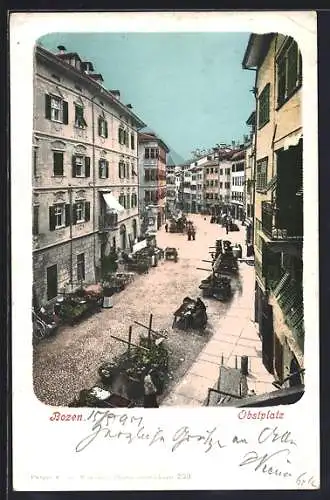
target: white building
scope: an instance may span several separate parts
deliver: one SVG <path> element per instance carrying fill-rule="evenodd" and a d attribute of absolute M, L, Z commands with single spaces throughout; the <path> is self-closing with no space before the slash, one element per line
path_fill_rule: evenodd
<path fill-rule="evenodd" d="M 244 147 L 238 151 L 234 152 L 231 158 L 231 213 L 234 219 L 243 220 L 244 218 L 244 212 L 245 202 L 244 198 L 245 194 L 245 171 L 246 151 Z"/>

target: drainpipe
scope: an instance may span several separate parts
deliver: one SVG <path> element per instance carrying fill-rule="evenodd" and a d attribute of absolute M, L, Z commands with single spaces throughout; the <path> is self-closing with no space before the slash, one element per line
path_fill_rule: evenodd
<path fill-rule="evenodd" d="M 257 146 L 258 114 L 258 103 L 257 88 L 257 84 L 258 68 L 244 68 L 251 71 L 255 71 L 255 82 L 254 87 L 252 91 L 254 95 L 255 99 L 255 122 L 254 145 L 254 149 L 253 147 L 254 156 L 252 176 L 252 184 L 253 188 L 252 193 L 253 218 L 253 221 L 251 235 L 251 240 L 254 247 L 255 225 L 256 218 L 255 213 L 255 198 L 256 180 L 257 150 Z"/>
<path fill-rule="evenodd" d="M 96 182 L 95 156 L 95 120 L 94 101 L 97 97 L 96 95 L 91 99 L 92 105 L 92 164 L 93 178 L 92 182 L 93 196 L 93 256 L 94 270 L 95 282 L 96 280 L 96 232 L 95 234 L 96 228 L 96 186 L 95 188 Z"/>
<path fill-rule="evenodd" d="M 70 233 L 70 280 L 71 290 L 73 286 L 73 241 L 72 237 L 73 233 L 72 228 L 73 208 L 72 203 L 72 188 L 70 184 L 69 183 L 68 191 L 69 195 L 70 215 L 70 227 L 69 225 Z"/>

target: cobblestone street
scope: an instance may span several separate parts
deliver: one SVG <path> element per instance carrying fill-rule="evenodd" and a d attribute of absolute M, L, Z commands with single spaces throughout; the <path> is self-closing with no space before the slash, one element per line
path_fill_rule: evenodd
<path fill-rule="evenodd" d="M 159 247 L 172 246 L 178 248 L 179 258 L 177 263 L 161 260 L 157 268 L 151 268 L 148 274 L 135 277 L 134 281 L 123 291 L 113 297 L 113 309 L 106 309 L 75 326 L 61 328 L 55 337 L 44 340 L 34 347 L 34 387 L 37 397 L 46 404 L 64 406 L 70 403 L 80 390 L 91 387 L 98 379 L 97 369 L 103 361 L 112 359 L 126 349 L 126 345 L 110 337 L 111 334 L 127 340 L 129 327 L 135 320 L 148 325 L 149 315 L 153 313 L 153 329 L 167 329 L 170 337 L 166 342 L 170 351 L 170 382 L 160 401 L 167 405 L 176 404 L 201 404 L 207 395 L 207 386 L 212 387 L 212 378 L 215 382 L 222 353 L 232 367 L 234 354 L 252 356 L 254 365 L 258 359 L 257 372 L 263 374 L 262 380 L 270 382 L 260 360 L 260 352 L 256 347 L 256 343 L 260 342 L 254 330 L 251 335 L 242 335 L 243 326 L 235 324 L 239 321 L 252 324 L 254 268 L 244 263 L 240 264 L 240 278 L 237 282 L 233 300 L 228 303 L 204 299 L 207 306 L 208 322 L 206 330 L 201 334 L 197 332 L 172 330 L 173 313 L 180 305 L 185 295 L 194 298 L 200 295 L 199 284 L 209 274 L 196 267 L 210 268 L 210 264 L 200 262 L 209 257 L 209 247 L 214 245 L 216 239 L 221 238 L 241 243 L 244 250 L 245 230 L 241 225 L 239 232 L 232 232 L 227 236 L 224 228 L 216 224 L 210 224 L 210 218 L 199 215 L 190 216 L 197 228 L 196 241 L 188 241 L 186 235 L 166 233 L 163 227 L 157 234 L 157 243 Z M 198 398 L 185 396 L 178 399 L 173 391 L 194 366 L 197 357 L 201 361 L 200 368 L 204 366 L 207 382 L 204 379 L 203 393 Z M 214 345 L 215 339 L 226 320 L 225 336 L 221 338 L 222 342 Z M 137 340 L 143 329 L 134 324 L 132 342 Z M 208 362 L 214 354 L 204 355 L 207 349 L 212 350 L 217 349 L 217 355 L 213 360 L 212 367 Z M 240 335 L 247 338 L 236 346 Z M 207 379 L 209 373 L 210 365 L 213 369 L 211 378 Z M 242 293 L 246 287 L 247 293 Z M 254 383 L 254 389 L 259 390 Z"/>

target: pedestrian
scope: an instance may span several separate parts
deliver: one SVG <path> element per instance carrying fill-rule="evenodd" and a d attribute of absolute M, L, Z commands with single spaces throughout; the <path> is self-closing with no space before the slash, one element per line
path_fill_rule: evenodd
<path fill-rule="evenodd" d="M 191 241 L 191 235 L 192 237 L 191 229 L 189 228 L 187 233 L 188 237 L 188 241 Z"/>
<path fill-rule="evenodd" d="M 194 241 L 195 239 L 196 232 L 194 227 L 192 230 L 192 237 Z"/>
<path fill-rule="evenodd" d="M 165 227 L 165 231 L 168 232 L 168 224 L 166 221 Z"/>
<path fill-rule="evenodd" d="M 144 408 L 159 408 L 158 402 L 157 401 L 157 389 L 152 379 L 152 374 L 150 371 L 144 378 Z"/>
<path fill-rule="evenodd" d="M 229 232 L 229 222 L 227 219 L 226 224 L 226 234 L 230 233 Z"/>

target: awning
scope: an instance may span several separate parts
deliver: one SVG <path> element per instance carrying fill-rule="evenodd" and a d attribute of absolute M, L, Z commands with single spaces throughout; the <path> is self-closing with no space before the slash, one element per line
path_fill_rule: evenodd
<path fill-rule="evenodd" d="M 113 212 L 120 213 L 124 211 L 125 209 L 117 200 L 111 193 L 103 193 L 103 197 L 105 202 L 107 206 L 107 212 Z"/>
<path fill-rule="evenodd" d="M 286 150 L 293 146 L 297 146 L 299 142 L 302 137 L 302 132 L 301 130 L 288 136 L 284 139 L 284 150 Z"/>
<path fill-rule="evenodd" d="M 303 132 L 302 129 L 300 129 L 296 131 L 283 138 L 281 138 L 277 140 L 276 139 L 274 143 L 275 147 L 275 151 L 279 150 L 277 149 L 281 149 L 288 150 L 290 146 L 291 147 L 293 146 L 297 146 L 300 140 L 303 136 Z"/>

